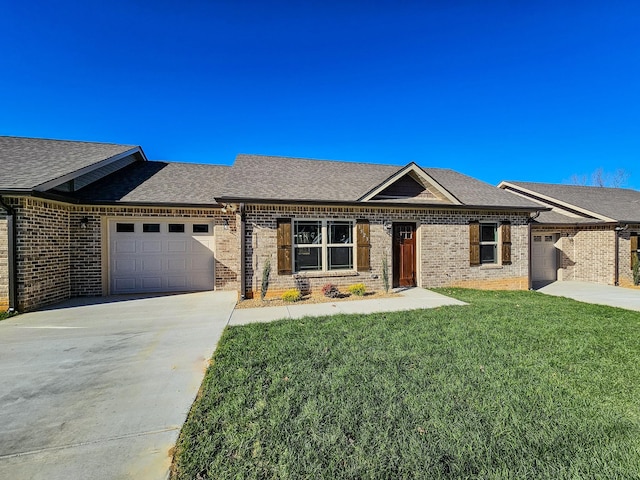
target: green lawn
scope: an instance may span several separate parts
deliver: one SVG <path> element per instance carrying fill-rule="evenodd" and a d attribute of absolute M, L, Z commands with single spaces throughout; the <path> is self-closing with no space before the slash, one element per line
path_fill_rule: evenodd
<path fill-rule="evenodd" d="M 592 305 L 530 292 L 488 292 L 443 288 L 441 292 L 468 302 L 469 306 L 384 314 L 325 317 L 228 328 L 223 336 L 195 403 L 178 441 L 173 479 L 267 478 L 386 479 L 489 478 L 612 479 L 640 478 L 640 313 Z"/>

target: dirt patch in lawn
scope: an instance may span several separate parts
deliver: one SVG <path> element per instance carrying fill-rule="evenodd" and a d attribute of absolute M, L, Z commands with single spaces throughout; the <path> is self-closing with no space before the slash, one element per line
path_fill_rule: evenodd
<path fill-rule="evenodd" d="M 348 301 L 374 299 L 400 297 L 398 293 L 372 292 L 366 292 L 363 297 L 347 293 L 343 294 L 335 298 L 329 298 L 321 294 L 312 294 L 304 295 L 301 300 L 294 302 L 288 302 L 278 298 L 269 298 L 262 300 L 259 298 L 247 299 L 239 301 L 236 306 L 237 309 L 283 306 L 324 303 L 332 303 L 344 301 Z"/>

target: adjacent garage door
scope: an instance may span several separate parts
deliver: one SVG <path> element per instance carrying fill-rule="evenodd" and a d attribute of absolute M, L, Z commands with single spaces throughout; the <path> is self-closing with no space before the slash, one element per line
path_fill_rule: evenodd
<path fill-rule="evenodd" d="M 213 222 L 208 219 L 197 220 L 169 219 L 162 220 L 152 218 L 140 220 L 114 219 L 109 221 L 109 272 L 110 294 L 134 293 L 214 290 L 214 255 Z"/>
<path fill-rule="evenodd" d="M 555 234 L 533 234 L 532 245 L 532 281 L 537 282 L 551 282 L 557 279 L 556 255 L 555 238 Z"/>

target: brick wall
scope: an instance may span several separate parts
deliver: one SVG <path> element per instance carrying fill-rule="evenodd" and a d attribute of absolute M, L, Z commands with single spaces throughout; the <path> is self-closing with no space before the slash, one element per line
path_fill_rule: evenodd
<path fill-rule="evenodd" d="M 0 312 L 9 308 L 9 283 L 8 260 L 8 236 L 6 215 L 0 212 Z"/>
<path fill-rule="evenodd" d="M 102 219 L 114 217 L 148 217 L 205 218 L 214 220 L 215 287 L 221 289 L 237 290 L 239 286 L 238 270 L 239 262 L 239 244 L 237 239 L 236 216 L 232 214 L 223 214 L 217 209 L 141 207 L 109 207 L 72 205 L 27 197 L 15 197 L 7 199 L 16 210 L 18 290 L 18 308 L 22 311 L 30 310 L 76 296 L 99 296 L 103 294 L 103 280 L 106 276 L 103 241 L 106 237 L 106 223 Z M 8 236 L 2 234 L 3 223 L 0 219 L 0 307 L 2 299 L 3 264 L 2 260 L 3 244 L 1 239 Z M 80 221 L 85 216 L 89 221 L 84 229 Z"/>
<path fill-rule="evenodd" d="M 248 297 L 260 292 L 263 266 L 268 258 L 272 264 L 269 295 L 278 295 L 283 291 L 300 285 L 313 291 L 330 282 L 342 288 L 361 281 L 371 290 L 383 289 L 382 272 L 383 257 L 387 257 L 389 268 L 389 278 L 392 282 L 392 236 L 390 231 L 384 228 L 384 222 L 415 222 L 417 226 L 417 253 L 418 285 L 424 287 L 449 286 L 464 286 L 476 288 L 528 289 L 528 237 L 527 214 L 517 213 L 494 213 L 482 211 L 459 211 L 420 209 L 406 209 L 367 207 L 319 207 L 276 205 L 252 205 L 246 207 L 246 257 L 245 272 Z M 299 276 L 277 274 L 277 218 L 316 219 L 367 219 L 370 223 L 371 251 L 370 258 L 371 272 L 348 272 L 306 273 Z M 470 267 L 469 262 L 469 228 L 468 223 L 471 219 L 498 223 L 505 220 L 512 221 L 512 265 L 478 266 Z"/>
<path fill-rule="evenodd" d="M 560 236 L 556 245 L 559 251 L 558 264 L 558 279 L 566 281 L 582 281 L 613 285 L 615 280 L 615 233 L 612 226 L 583 226 L 578 229 L 573 227 L 559 228 Z"/>
<path fill-rule="evenodd" d="M 18 310 L 25 311 L 70 298 L 70 254 L 71 250 L 69 240 L 69 211 L 67 207 L 58 203 L 32 198 L 9 198 L 8 200 L 14 208 L 16 215 L 17 244 L 16 249 Z"/>

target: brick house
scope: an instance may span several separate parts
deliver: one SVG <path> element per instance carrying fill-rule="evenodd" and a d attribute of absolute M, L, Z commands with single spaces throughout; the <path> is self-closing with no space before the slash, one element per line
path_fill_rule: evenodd
<path fill-rule="evenodd" d="M 624 286 L 633 286 L 632 267 L 637 260 L 638 236 L 640 229 L 640 191 L 628 189 L 564 185 L 524 182 L 502 181 L 498 187 L 550 209 L 541 212 L 532 222 L 531 257 L 531 275 L 534 285 L 560 280 L 574 280 Z"/>
<path fill-rule="evenodd" d="M 229 167 L 148 161 L 140 147 L 134 146 L 10 137 L 0 137 L 0 157 L 2 168 L 0 185 L 0 306 L 26 311 L 76 296 L 96 296 L 123 293 L 212 289 L 216 288 L 237 289 L 237 239 L 234 235 L 235 216 L 223 213 L 213 196 L 219 190 Z"/>
<path fill-rule="evenodd" d="M 448 169 L 424 169 L 413 163 L 397 166 L 248 155 L 239 155 L 232 167 L 149 161 L 139 146 L 8 137 L 0 137 L 0 156 L 4 170 L 0 179 L 0 306 L 26 311 L 72 297 L 224 289 L 237 290 L 241 296 L 251 296 L 260 291 L 262 270 L 267 260 L 272 264 L 269 293 L 275 294 L 292 287 L 314 290 L 329 282 L 342 286 L 363 282 L 371 289 L 382 289 L 384 263 L 392 286 L 460 286 L 522 289 L 529 288 L 529 219 L 537 211 L 546 209 L 538 204 Z"/>

